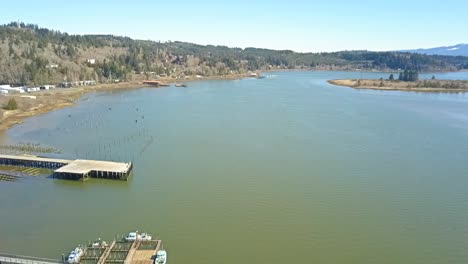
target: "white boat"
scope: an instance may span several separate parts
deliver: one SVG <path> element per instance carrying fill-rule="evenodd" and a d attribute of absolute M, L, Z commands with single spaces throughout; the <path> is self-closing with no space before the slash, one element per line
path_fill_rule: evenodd
<path fill-rule="evenodd" d="M 94 248 L 103 248 L 107 246 L 107 242 L 106 242 L 102 240 L 100 239 L 102 238 L 98 238 L 98 240 L 97 240 L 93 243 L 92 243 L 91 247 Z"/>
<path fill-rule="evenodd" d="M 141 239 L 141 235 L 137 235 L 139 234 L 136 232 L 131 232 L 125 237 L 125 241 L 129 242 L 133 242 L 134 241 L 139 240 Z"/>
<path fill-rule="evenodd" d="M 167 258 L 167 252 L 164 250 L 159 250 L 156 255 L 154 262 L 154 264 L 166 264 Z"/>
<path fill-rule="evenodd" d="M 143 241 L 150 241 L 152 240 L 152 236 L 151 235 L 146 233 L 142 233 L 140 237 L 140 240 Z"/>
<path fill-rule="evenodd" d="M 134 232 L 131 232 L 125 237 L 125 241 L 129 242 L 138 241 L 150 241 L 152 240 L 152 236 L 151 235 L 146 233 L 138 234 L 138 231 Z"/>
<path fill-rule="evenodd" d="M 71 264 L 78 263 L 80 263 L 79 262 L 81 258 L 84 254 L 84 253 L 83 249 L 79 246 L 72 251 L 71 251 L 69 255 L 68 254 L 67 262 Z"/>

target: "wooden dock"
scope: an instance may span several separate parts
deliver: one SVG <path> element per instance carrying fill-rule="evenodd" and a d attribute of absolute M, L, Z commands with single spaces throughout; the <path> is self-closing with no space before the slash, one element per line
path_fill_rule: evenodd
<path fill-rule="evenodd" d="M 97 261 L 91 263 L 100 264 L 112 263 L 129 264 L 152 264 L 157 253 L 162 247 L 162 240 L 140 241 L 128 242 L 122 241 L 118 241 L 114 240 L 110 245 L 106 246 L 102 254 Z"/>
<path fill-rule="evenodd" d="M 162 244 L 162 240 L 154 240 L 150 241 L 140 241 L 135 244 L 129 252 L 125 261 L 124 264 L 152 264 L 154 260 L 154 257 L 160 249 Z"/>
<path fill-rule="evenodd" d="M 158 80 L 145 80 L 144 79 L 143 84 L 145 84 L 158 87 L 163 86 L 169 86 L 169 84 L 167 84 Z"/>
<path fill-rule="evenodd" d="M 153 264 L 158 251 L 162 248 L 162 240 L 157 240 L 143 241 L 139 240 L 131 242 L 115 239 L 109 244 L 101 244 L 96 246 L 90 243 L 85 249 L 85 254 L 80 259 L 79 263 L 82 264 Z M 62 254 L 62 260 L 57 260 L 26 256 L 11 255 L 0 253 L 0 263 L 23 264 L 57 264 L 68 263 Z"/>
<path fill-rule="evenodd" d="M 53 177 L 57 178 L 77 180 L 85 180 L 89 178 L 99 178 L 123 180 L 128 180 L 133 168 L 133 164 L 130 162 L 127 163 L 106 161 L 88 160 L 77 159 L 77 160 L 56 159 L 33 156 L 0 155 L 0 164 L 5 165 L 26 167 L 43 168 L 54 170 Z"/>
<path fill-rule="evenodd" d="M 109 247 L 106 248 L 104 252 L 99 259 L 97 263 L 98 264 L 104 264 L 106 259 L 107 259 L 112 249 L 115 245 L 116 241 L 114 240 Z"/>

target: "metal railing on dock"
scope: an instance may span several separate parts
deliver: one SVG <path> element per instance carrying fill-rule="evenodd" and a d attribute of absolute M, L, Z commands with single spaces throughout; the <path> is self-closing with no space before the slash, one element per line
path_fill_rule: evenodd
<path fill-rule="evenodd" d="M 34 257 L 30 256 L 16 255 L 0 253 L 0 263 L 23 264 L 62 264 L 64 263 L 60 260 L 51 259 L 45 258 Z"/>

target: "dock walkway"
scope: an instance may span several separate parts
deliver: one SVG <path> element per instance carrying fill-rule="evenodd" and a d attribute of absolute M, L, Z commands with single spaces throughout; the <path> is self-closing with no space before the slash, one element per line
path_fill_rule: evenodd
<path fill-rule="evenodd" d="M 63 264 L 63 262 L 59 260 L 50 259 L 27 256 L 16 255 L 6 254 L 0 253 L 0 263 L 23 264 Z"/>
<path fill-rule="evenodd" d="M 87 250 L 94 250 L 98 249 L 101 251 L 97 254 L 86 255 L 89 253 L 86 253 L 79 262 L 85 263 L 102 264 L 116 263 L 115 264 L 154 264 L 154 259 L 157 253 L 162 247 L 162 240 L 156 239 L 157 240 L 145 241 L 136 241 L 130 242 L 114 240 L 110 245 L 106 245 L 98 248 L 88 247 Z M 0 253 L 0 263 L 3 264 L 7 263 L 10 264 L 61 264 L 68 263 L 64 260 L 59 260 L 35 257 L 6 254 Z"/>
<path fill-rule="evenodd" d="M 77 159 L 77 160 L 56 159 L 33 156 L 0 155 L 0 164 L 5 165 L 40 168 L 53 169 L 54 171 L 53 176 L 57 178 L 80 180 L 84 180 L 91 177 L 96 178 L 116 179 L 121 180 L 127 180 L 130 175 L 134 165 L 130 162 L 127 163 L 106 161 L 88 160 Z"/>

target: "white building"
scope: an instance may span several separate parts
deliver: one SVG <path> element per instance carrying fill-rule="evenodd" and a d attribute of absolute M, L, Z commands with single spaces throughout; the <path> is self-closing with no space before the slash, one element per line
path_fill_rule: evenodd
<path fill-rule="evenodd" d="M 96 63 L 95 59 L 87 59 L 87 61 L 86 62 L 92 65 L 94 65 Z"/>
<path fill-rule="evenodd" d="M 3 90 L 5 90 L 11 92 L 16 92 L 23 93 L 25 92 L 24 87 L 12 87 L 9 85 L 0 85 L 0 89 Z"/>
<path fill-rule="evenodd" d="M 56 87 L 53 85 L 43 85 L 39 87 L 41 91 L 42 90 L 48 90 Z"/>
<path fill-rule="evenodd" d="M 0 94 L 8 94 L 8 90 L 0 90 Z"/>
<path fill-rule="evenodd" d="M 40 91 L 40 87 L 30 87 L 25 89 L 27 90 L 25 91 L 29 92 L 33 92 Z"/>

